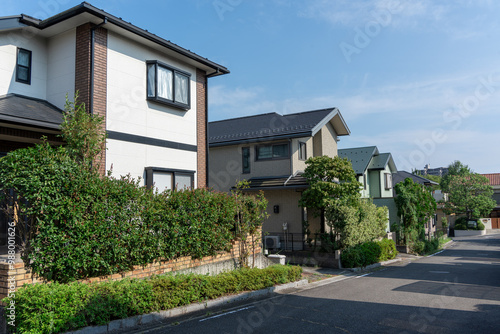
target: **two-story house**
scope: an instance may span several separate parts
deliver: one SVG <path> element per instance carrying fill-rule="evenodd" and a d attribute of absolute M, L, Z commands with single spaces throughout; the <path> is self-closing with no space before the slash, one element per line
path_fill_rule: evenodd
<path fill-rule="evenodd" d="M 24 14 L 0 18 L 0 157 L 10 151 L 35 144 L 45 135 L 52 144 L 62 144 L 59 127 L 66 98 L 72 101 L 77 90 L 88 112 L 103 116 L 108 137 L 101 165 L 101 173 L 111 169 L 113 176 L 130 174 L 134 178 L 141 177 L 146 185 L 154 184 L 161 190 L 177 187 L 204 187 L 208 184 L 207 103 L 207 78 L 230 73 L 225 67 L 84 2 L 74 7 L 42 21 Z M 0 235 L 5 229 L 5 220 L 0 216 Z"/>
<path fill-rule="evenodd" d="M 309 229 L 314 233 L 324 230 L 319 218 L 308 215 L 306 211 L 298 205 L 301 194 L 308 186 L 305 178 L 301 176 L 306 167 L 305 161 L 310 157 L 326 155 L 332 157 L 337 156 L 337 144 L 340 136 L 350 135 L 350 132 L 339 110 L 334 108 L 284 115 L 273 113 L 209 122 L 209 186 L 219 191 L 229 191 L 240 180 L 250 180 L 250 191 L 263 190 L 268 201 L 268 212 L 270 216 L 263 226 L 267 247 L 274 248 L 279 244 L 286 249 L 302 249 L 304 240 L 303 221 L 308 221 L 310 225 Z"/>
<path fill-rule="evenodd" d="M 93 6 L 84 2 L 74 7 L 44 20 L 22 15 L 0 17 L 0 152 L 4 153 L 39 141 L 41 135 L 48 135 L 50 141 L 60 142 L 57 136 L 66 94 L 72 101 L 75 91 L 79 91 L 79 101 L 85 103 L 87 111 L 104 116 L 108 137 L 102 172 L 112 169 L 114 176 L 128 174 L 145 179 L 146 184 L 154 183 L 161 189 L 177 186 L 202 187 L 207 185 L 207 78 L 230 72 L 220 65 Z"/>
<path fill-rule="evenodd" d="M 386 206 L 389 210 L 389 214 L 387 228 L 388 232 L 390 229 L 390 224 L 398 221 L 397 212 L 394 201 L 392 175 L 398 171 L 390 153 L 380 153 L 376 146 L 355 148 L 340 149 L 338 153 L 340 157 L 349 159 L 358 178 L 358 181 L 363 185 L 361 191 L 361 198 L 372 198 L 375 205 L 380 206 Z"/>

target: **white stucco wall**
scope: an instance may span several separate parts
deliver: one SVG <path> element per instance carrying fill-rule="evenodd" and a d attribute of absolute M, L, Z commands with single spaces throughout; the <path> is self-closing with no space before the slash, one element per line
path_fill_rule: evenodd
<path fill-rule="evenodd" d="M 47 65 L 47 49 L 45 39 L 35 35 L 22 34 L 16 31 L 0 32 L 0 96 L 12 93 L 33 97 L 41 99 L 46 99 Z M 16 82 L 15 77 L 15 72 L 17 56 L 17 47 L 32 51 L 32 61 L 31 84 Z"/>
<path fill-rule="evenodd" d="M 106 126 L 108 131 L 114 131 L 152 138 L 193 145 L 197 144 L 196 129 L 196 69 L 135 42 L 109 31 L 108 35 L 107 112 Z M 108 170 L 113 164 L 113 176 L 129 172 L 134 177 L 143 176 L 144 168 L 148 166 L 189 170 L 196 170 L 196 152 L 185 151 L 113 140 L 108 140 L 106 166 Z M 191 108 L 187 111 L 182 110 L 148 101 L 146 97 L 146 60 L 158 60 L 178 69 L 191 73 L 190 86 L 190 96 Z"/>
<path fill-rule="evenodd" d="M 47 40 L 47 51 L 48 55 L 47 70 L 47 88 L 46 97 L 47 101 L 64 110 L 66 93 L 70 101 L 74 101 L 75 78 L 76 36 L 76 29 L 72 29 Z"/>

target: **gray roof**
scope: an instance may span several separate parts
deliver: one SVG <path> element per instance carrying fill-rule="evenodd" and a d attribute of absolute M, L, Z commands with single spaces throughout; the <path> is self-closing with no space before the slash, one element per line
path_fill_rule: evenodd
<path fill-rule="evenodd" d="M 10 94 L 0 97 L 0 121 L 5 121 L 11 123 L 15 123 L 51 129 L 59 129 L 63 119 L 62 110 L 44 100 L 24 96 L 16 94 Z"/>
<path fill-rule="evenodd" d="M 410 178 L 416 183 L 428 186 L 431 185 L 437 185 L 439 184 L 435 182 L 427 179 L 418 175 L 413 174 L 406 171 L 398 171 L 397 173 L 393 173 L 393 184 L 396 184 L 402 182 L 407 178 Z"/>
<path fill-rule="evenodd" d="M 309 185 L 306 178 L 301 175 L 290 176 L 271 177 L 255 178 L 251 178 L 248 180 L 250 183 L 250 188 L 247 190 L 259 190 L 282 189 L 305 189 L 309 187 Z"/>
<path fill-rule="evenodd" d="M 357 175 L 361 175 L 367 170 L 371 160 L 374 155 L 378 155 L 379 152 L 376 146 L 365 147 L 344 149 L 338 149 L 338 156 L 342 158 L 348 158 L 351 162 L 353 168 Z"/>
<path fill-rule="evenodd" d="M 210 146 L 222 146 L 255 141 L 274 140 L 282 138 L 292 138 L 313 136 L 325 125 L 330 121 L 333 125 L 338 136 L 349 135 L 350 132 L 341 115 L 337 108 L 324 109 L 285 115 L 281 115 L 276 113 L 270 113 L 252 116 L 209 122 L 209 142 Z"/>
<path fill-rule="evenodd" d="M 370 146 L 368 147 L 353 148 L 343 149 L 338 149 L 338 155 L 342 158 L 348 158 L 351 162 L 353 168 L 357 175 L 361 175 L 367 170 L 381 170 L 385 169 L 388 164 L 390 169 L 394 171 L 397 170 L 391 154 L 389 153 L 379 153 L 377 146 Z"/>

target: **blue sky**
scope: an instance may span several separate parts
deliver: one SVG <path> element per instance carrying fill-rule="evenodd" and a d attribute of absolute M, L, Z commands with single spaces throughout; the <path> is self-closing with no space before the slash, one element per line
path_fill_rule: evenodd
<path fill-rule="evenodd" d="M 361 1 L 351 0 L 180 0 L 161 1 L 112 0 L 90 0 L 91 4 L 227 67 L 232 73 L 209 80 L 209 121 L 272 112 L 284 114 L 331 107 L 338 107 L 351 131 L 351 136 L 341 138 L 339 148 L 376 145 L 381 152 L 391 152 L 399 170 L 421 169 L 428 162 L 433 167 L 446 166 L 457 159 L 479 173 L 500 172 L 500 19 L 500 2 L 492 0 L 457 0 L 453 1 L 395 0 Z M 39 18 L 46 18 L 81 2 L 71 0 L 2 0 L 0 16 L 24 13 Z"/>

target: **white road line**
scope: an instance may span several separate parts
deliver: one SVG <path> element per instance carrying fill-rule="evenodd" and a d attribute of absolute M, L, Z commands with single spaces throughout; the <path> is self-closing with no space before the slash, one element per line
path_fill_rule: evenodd
<path fill-rule="evenodd" d="M 247 307 L 232 311 L 221 314 L 206 318 L 199 320 L 199 322 L 201 322 L 212 319 L 220 317 L 234 313 L 249 309 L 254 308 L 254 306 L 251 306 Z"/>
<path fill-rule="evenodd" d="M 426 257 L 431 257 L 439 254 L 443 252 L 444 252 L 444 250 L 440 250 L 442 251 L 435 253 L 428 256 Z"/>
<path fill-rule="evenodd" d="M 360 275 L 355 277 L 356 279 L 367 276 L 372 274 L 373 273 L 368 273 L 366 274 Z"/>

